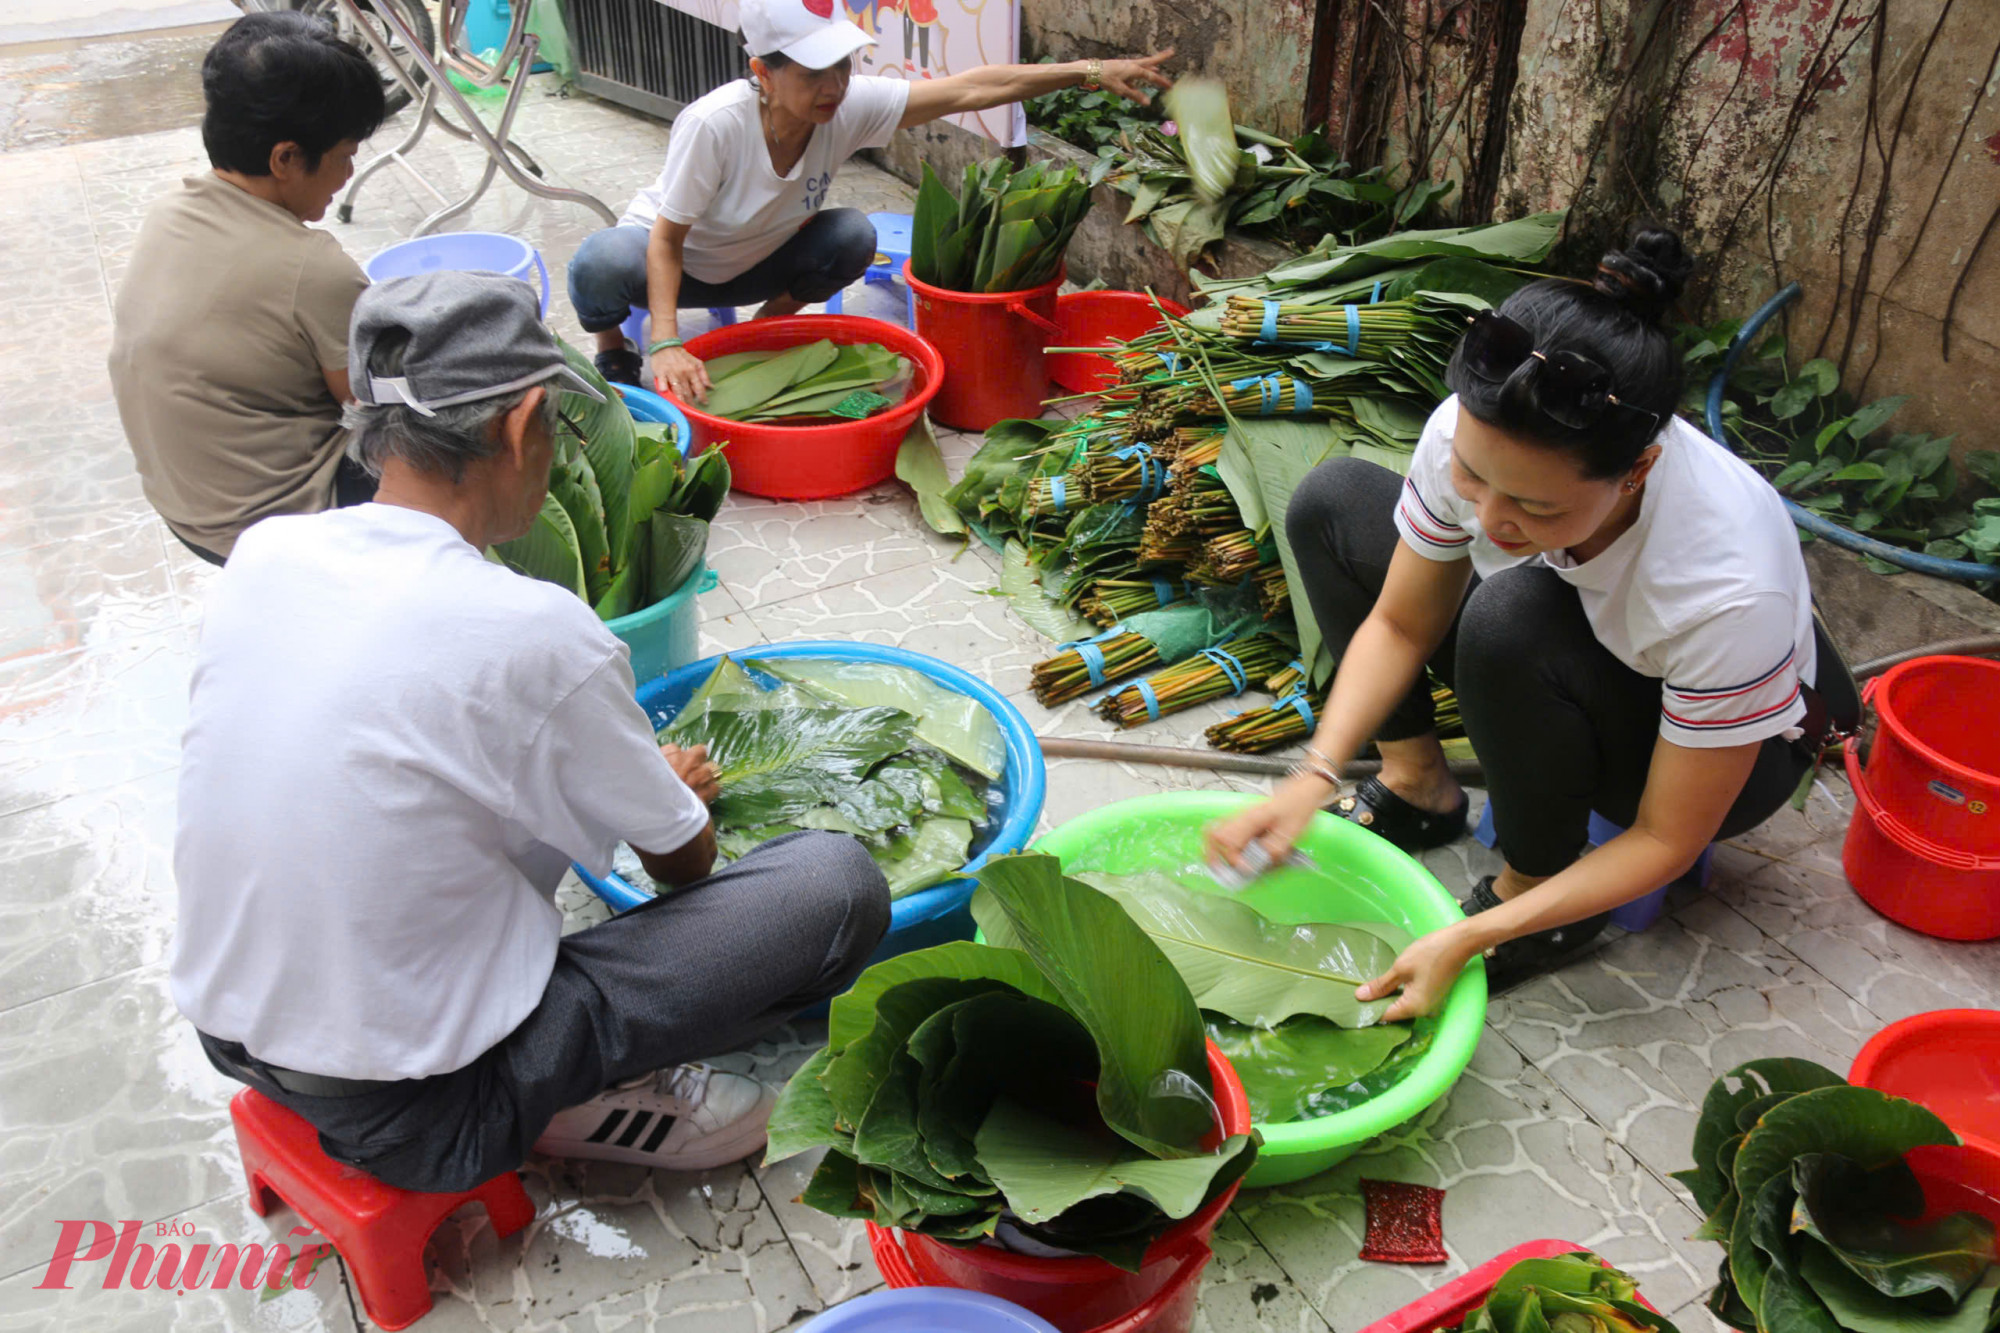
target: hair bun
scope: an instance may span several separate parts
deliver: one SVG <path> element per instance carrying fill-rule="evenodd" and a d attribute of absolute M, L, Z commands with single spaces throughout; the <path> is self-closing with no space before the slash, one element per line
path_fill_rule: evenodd
<path fill-rule="evenodd" d="M 1626 306 L 1649 322 L 1657 322 L 1672 309 L 1695 265 L 1675 231 L 1643 223 L 1635 228 L 1625 249 L 1609 251 L 1601 258 L 1593 284 L 1597 290 Z"/>

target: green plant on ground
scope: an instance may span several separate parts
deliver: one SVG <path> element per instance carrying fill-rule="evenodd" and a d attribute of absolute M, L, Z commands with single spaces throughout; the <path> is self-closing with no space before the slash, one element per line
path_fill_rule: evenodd
<path fill-rule="evenodd" d="M 1908 398 L 1898 395 L 1858 404 L 1840 387 L 1837 367 L 1825 359 L 1809 360 L 1793 372 L 1787 368 L 1783 336 L 1775 335 L 1737 363 L 1725 392 L 1722 415 L 1726 443 L 1765 474 L 1781 493 L 1830 520 L 1884 542 L 1948 559 L 2000 565 L 2000 495 L 2000 450 L 1970 450 L 1955 464 L 1951 449 L 1954 437 L 1887 429 Z M 1690 382 L 1684 409 L 1694 420 L 1704 421 L 1706 389 L 1741 321 L 1728 320 L 1706 327 L 1685 326 L 1680 334 Z M 1896 573 L 1899 567 L 1864 556 L 1877 572 Z"/>

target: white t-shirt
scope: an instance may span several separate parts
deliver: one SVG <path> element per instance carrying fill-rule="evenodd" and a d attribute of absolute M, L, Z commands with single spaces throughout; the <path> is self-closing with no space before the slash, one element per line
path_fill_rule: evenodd
<path fill-rule="evenodd" d="M 1601 553 L 1579 566 L 1563 552 L 1513 557 L 1493 544 L 1480 527 L 1473 507 L 1451 485 L 1451 452 L 1459 405 L 1455 394 L 1435 409 L 1421 434 L 1396 514 L 1397 530 L 1416 553 L 1437 561 L 1470 558 L 1481 578 L 1528 560 L 1541 560 L 1575 588 L 1599 642 L 1634 671 L 1663 680 L 1660 736 L 1688 747 L 1727 747 L 1793 733 L 1805 711 L 1799 683 L 1817 681 L 1809 580 L 1792 522 L 1775 490 L 1754 470 L 1678 416 L 1659 437 L 1662 453 L 1648 476 L 1636 522 Z"/>
<path fill-rule="evenodd" d="M 634 197 L 620 224 L 651 228 L 658 216 L 691 226 L 684 247 L 684 272 L 705 282 L 718 283 L 737 277 L 777 250 L 825 203 L 834 172 L 858 150 L 885 146 L 904 115 L 909 85 L 900 79 L 856 75 L 850 80 L 845 98 L 829 123 L 815 127 L 800 160 L 783 178 L 775 173 L 761 123 L 757 88 L 750 80 L 735 80 L 687 105 L 673 122 L 665 163 L 657 180 Z"/>
<path fill-rule="evenodd" d="M 459 1069 L 507 1036 L 540 1001 L 562 932 L 553 892 L 572 858 L 602 874 L 618 841 L 668 853 L 700 833 L 709 815 L 660 754 L 634 692 L 626 648 L 574 594 L 490 563 L 443 520 L 409 509 L 371 504 L 311 516 L 270 518 L 246 530 L 210 594 L 193 676 L 173 859 L 180 903 L 170 979 L 175 1004 L 198 1028 L 283 1068 L 356 1079 L 416 1078 Z"/>

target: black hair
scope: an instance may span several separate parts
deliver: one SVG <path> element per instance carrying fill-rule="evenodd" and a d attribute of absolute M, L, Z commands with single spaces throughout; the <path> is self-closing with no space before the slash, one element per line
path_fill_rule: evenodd
<path fill-rule="evenodd" d="M 248 14 L 231 25 L 208 51 L 201 70 L 206 109 L 201 133 L 212 167 L 253 176 L 269 176 L 271 151 L 282 142 L 296 142 L 304 154 L 308 171 L 317 169 L 325 153 L 343 141 L 367 139 L 386 117 L 385 96 L 380 76 L 360 49 L 337 36 L 330 24 L 296 11 Z"/>
<path fill-rule="evenodd" d="M 1625 475 L 1675 411 L 1682 395 L 1684 376 L 1681 356 L 1664 321 L 1695 266 L 1676 232 L 1643 223 L 1635 227 L 1625 248 L 1605 253 L 1590 284 L 1547 278 L 1520 288 L 1504 301 L 1497 312 L 1528 329 L 1537 352 L 1573 351 L 1601 364 L 1611 375 L 1611 393 L 1635 411 L 1608 410 L 1587 428 L 1571 428 L 1534 409 L 1527 394 L 1506 391 L 1466 370 L 1462 345 L 1447 368 L 1446 382 L 1473 417 L 1519 438 L 1575 454 L 1587 476 L 1601 480 Z"/>

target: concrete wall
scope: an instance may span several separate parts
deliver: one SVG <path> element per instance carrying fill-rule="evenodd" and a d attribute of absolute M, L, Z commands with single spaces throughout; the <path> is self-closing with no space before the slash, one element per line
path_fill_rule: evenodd
<path fill-rule="evenodd" d="M 1027 60 L 1125 56 L 1169 48 L 1177 51 L 1173 67 L 1180 74 L 1200 74 L 1219 79 L 1229 88 L 1237 121 L 1291 137 L 1303 129 L 1304 92 L 1313 31 L 1314 5 L 1308 0 L 1209 0 L 1188 4 L 1157 3 L 1153 0 L 1021 0 L 1023 53 Z"/>
<path fill-rule="evenodd" d="M 1911 395 L 1897 427 L 1958 433 L 1961 448 L 2000 445 L 1989 404 L 2000 387 L 2000 233 L 2000 212 L 2000 7 L 1991 0 L 1593 0 L 1477 0 L 1490 6 L 1522 5 L 1493 217 L 1566 206 L 1574 210 L 1562 262 L 1581 271 L 1635 216 L 1670 220 L 1710 262 L 1686 307 L 1692 318 L 1747 313 L 1786 281 L 1801 281 L 1807 295 L 1787 321 L 1794 364 L 1819 354 L 1836 360 L 1857 396 Z M 1405 160 L 1423 144 L 1417 127 L 1471 114 L 1505 71 L 1473 68 L 1468 54 L 1423 25 L 1440 0 L 1403 0 L 1404 40 L 1427 39 L 1445 52 L 1428 93 L 1400 97 L 1380 160 Z M 1469 172 L 1473 126 L 1437 139 L 1432 174 Z"/>

